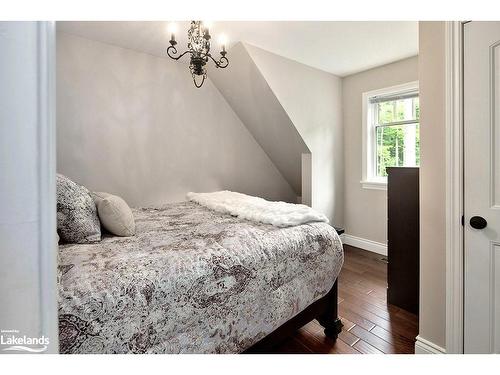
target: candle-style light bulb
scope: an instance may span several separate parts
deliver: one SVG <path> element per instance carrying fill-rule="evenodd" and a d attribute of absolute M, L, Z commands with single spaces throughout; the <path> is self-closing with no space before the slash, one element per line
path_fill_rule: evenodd
<path fill-rule="evenodd" d="M 221 34 L 219 37 L 219 43 L 221 46 L 221 50 L 224 54 L 226 52 L 226 48 L 227 42 L 228 40 L 226 35 L 225 34 Z"/>
<path fill-rule="evenodd" d="M 177 24 L 173 23 L 169 23 L 168 27 L 168 31 L 171 35 L 171 41 L 175 41 L 175 34 L 177 31 Z"/>
<path fill-rule="evenodd" d="M 202 27 L 207 33 L 209 30 L 212 26 L 212 21 L 204 20 L 206 21 L 202 21 Z"/>
<path fill-rule="evenodd" d="M 212 24 L 212 22 L 210 21 L 202 21 L 201 24 L 201 29 L 205 39 L 208 40 L 212 39 L 211 38 L 209 28 L 211 28 Z"/>

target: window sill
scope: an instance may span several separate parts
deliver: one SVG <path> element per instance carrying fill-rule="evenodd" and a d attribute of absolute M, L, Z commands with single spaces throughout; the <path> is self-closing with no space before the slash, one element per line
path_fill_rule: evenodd
<path fill-rule="evenodd" d="M 381 181 L 360 181 L 361 184 L 364 189 L 384 190 L 387 190 L 387 182 Z"/>

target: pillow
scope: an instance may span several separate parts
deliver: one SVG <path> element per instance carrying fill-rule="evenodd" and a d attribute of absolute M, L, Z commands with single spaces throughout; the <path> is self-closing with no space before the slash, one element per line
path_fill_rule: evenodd
<path fill-rule="evenodd" d="M 101 192 L 93 192 L 92 195 L 97 208 L 99 218 L 103 227 L 108 231 L 114 235 L 127 237 L 135 235 L 135 220 L 132 211 L 126 202 L 121 197 L 107 193 Z"/>
<path fill-rule="evenodd" d="M 57 223 L 58 233 L 62 241 L 69 243 L 77 243 L 81 244 L 99 242 L 101 239 L 100 223 L 97 214 L 97 209 L 89 191 L 84 187 L 79 185 L 62 175 L 57 174 Z"/>

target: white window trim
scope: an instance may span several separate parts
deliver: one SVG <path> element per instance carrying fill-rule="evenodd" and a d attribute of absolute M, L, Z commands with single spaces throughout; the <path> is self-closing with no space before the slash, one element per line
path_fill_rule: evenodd
<path fill-rule="evenodd" d="M 418 80 L 385 88 L 370 91 L 362 93 L 362 179 L 360 182 L 363 188 L 370 189 L 383 190 L 387 190 L 387 179 L 385 178 L 377 177 L 374 175 L 376 158 L 374 146 L 375 130 L 370 120 L 373 115 L 369 101 L 370 98 L 375 96 L 396 94 L 403 91 L 416 90 L 420 89 L 419 88 Z"/>

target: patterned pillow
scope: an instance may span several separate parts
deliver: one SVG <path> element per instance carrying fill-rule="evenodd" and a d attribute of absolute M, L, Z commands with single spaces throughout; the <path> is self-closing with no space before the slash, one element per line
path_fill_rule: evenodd
<path fill-rule="evenodd" d="M 69 243 L 79 243 L 81 244 L 99 242 L 101 239 L 100 223 L 97 214 L 97 209 L 89 191 L 84 187 L 79 185 L 62 175 L 57 174 L 57 222 L 58 232 L 62 241 Z"/>

